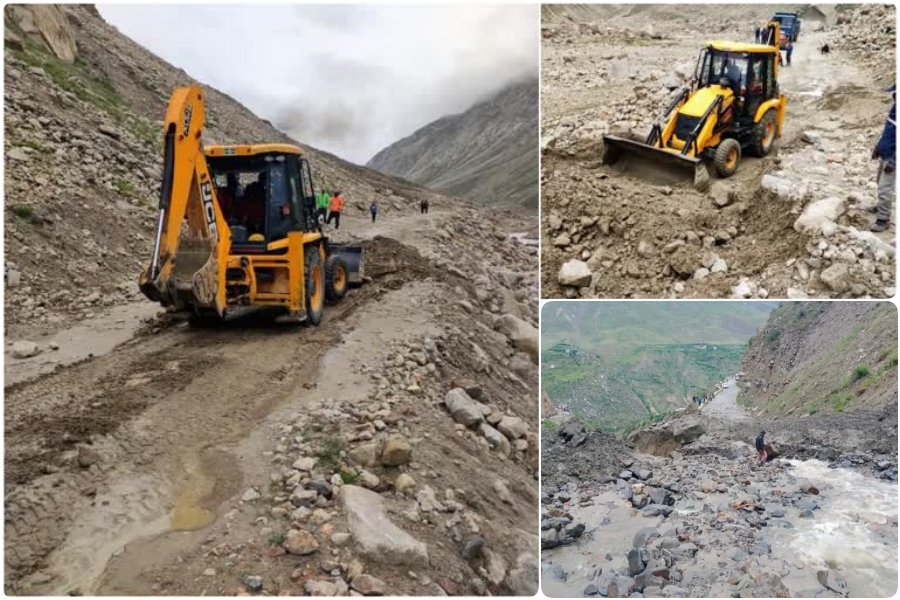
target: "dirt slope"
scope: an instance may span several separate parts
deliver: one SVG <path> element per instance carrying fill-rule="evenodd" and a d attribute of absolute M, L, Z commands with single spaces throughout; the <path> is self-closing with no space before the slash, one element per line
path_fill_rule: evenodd
<path fill-rule="evenodd" d="M 763 414 L 772 416 L 821 412 L 838 412 L 863 408 L 879 408 L 897 403 L 897 310 L 891 303 L 825 303 L 804 302 L 786 304 L 771 314 L 768 322 L 750 342 L 742 361 L 744 380 L 740 383 L 743 398 L 753 407 L 762 409 Z"/>
<path fill-rule="evenodd" d="M 509 85 L 491 98 L 474 106 L 462 114 L 443 117 L 384 149 L 369 161 L 368 166 L 388 173 L 392 173 L 444 193 L 466 197 L 481 205 L 524 206 L 535 211 L 538 204 L 537 155 L 538 82 L 536 78 Z"/>
<path fill-rule="evenodd" d="M 659 175 L 651 179 L 600 164 L 603 134 L 612 133 L 644 139 L 653 121 L 693 72 L 699 45 L 711 37 L 750 42 L 754 25 L 768 18 L 771 6 L 740 5 L 725 12 L 702 6 L 639 6 L 610 8 L 610 17 L 543 24 L 542 81 L 542 288 L 544 297 L 690 297 L 781 298 L 894 296 L 895 230 L 874 236 L 867 228 L 874 218 L 864 210 L 875 204 L 875 163 L 869 158 L 891 104 L 883 90 L 892 82 L 896 39 L 894 7 L 874 5 L 847 8 L 835 14 L 826 6 L 821 19 L 807 21 L 794 52 L 793 66 L 780 70 L 780 87 L 789 99 L 784 133 L 776 153 L 764 159 L 744 158 L 736 175 L 726 180 L 714 179 L 708 194 Z M 817 49 L 827 41 L 833 52 L 822 56 Z M 826 215 L 819 221 L 799 219 L 814 214 Z"/>
<path fill-rule="evenodd" d="M 134 297 L 134 282 L 149 253 L 159 168 L 157 130 L 171 87 L 191 79 L 106 26 L 91 6 L 48 7 L 46 13 L 15 9 L 6 12 L 6 182 L 7 346 L 5 404 L 5 591 L 14 594 L 339 594 L 373 592 L 415 594 L 534 594 L 537 584 L 535 513 L 537 494 L 536 252 L 509 236 L 534 224 L 494 209 L 490 220 L 476 207 L 310 149 L 317 177 L 346 190 L 351 208 L 335 237 L 363 242 L 370 282 L 327 311 L 320 328 L 286 325 L 250 318 L 206 330 L 191 329 Z M 209 89 L 210 137 L 220 142 L 288 140 L 234 101 Z M 450 413 L 442 402 L 457 387 L 478 398 L 477 415 Z M 38 357 L 12 358 L 10 344 L 25 334 L 38 342 Z M 61 50 L 76 51 L 75 63 L 66 63 L 41 42 L 48 30 Z M 374 225 L 362 211 L 369 198 L 379 197 L 383 211 Z M 370 531 L 360 525 L 362 513 L 394 524 Z M 431 197 L 430 215 L 417 215 L 419 196 Z"/>

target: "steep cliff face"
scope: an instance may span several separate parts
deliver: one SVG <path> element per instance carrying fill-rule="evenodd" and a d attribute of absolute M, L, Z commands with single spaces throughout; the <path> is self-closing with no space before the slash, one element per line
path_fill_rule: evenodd
<path fill-rule="evenodd" d="M 803 302 L 785 304 L 773 312 L 764 328 L 752 339 L 743 358 L 742 401 L 771 416 L 823 412 L 840 412 L 862 408 L 880 408 L 897 402 L 897 311 L 889 302 Z"/>
<path fill-rule="evenodd" d="M 468 198 L 481 205 L 507 205 L 523 206 L 536 210 L 538 203 L 538 104 L 539 86 L 536 78 L 509 85 L 493 97 L 474 106 L 462 114 L 443 117 L 379 152 L 366 166 L 405 178 L 438 191 Z"/>

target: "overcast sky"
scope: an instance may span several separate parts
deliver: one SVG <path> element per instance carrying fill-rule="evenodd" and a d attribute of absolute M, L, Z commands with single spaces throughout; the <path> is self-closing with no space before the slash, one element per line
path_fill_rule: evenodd
<path fill-rule="evenodd" d="M 98 5 L 101 15 L 126 35 L 202 82 L 224 91 L 301 142 L 362 164 L 383 148 L 443 115 L 462 112 L 512 81 L 538 74 L 539 8 L 535 5 L 242 5 L 119 5 Z"/>

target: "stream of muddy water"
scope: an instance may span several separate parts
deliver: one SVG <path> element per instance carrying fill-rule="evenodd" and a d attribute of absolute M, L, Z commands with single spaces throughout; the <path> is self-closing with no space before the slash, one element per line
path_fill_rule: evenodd
<path fill-rule="evenodd" d="M 784 517 L 793 527 L 785 528 L 772 526 L 761 529 L 756 535 L 771 545 L 771 558 L 784 560 L 791 568 L 782 576 L 782 581 L 792 595 L 809 590 L 823 589 L 817 579 L 817 571 L 830 568 L 836 571 L 846 580 L 850 597 L 892 597 L 898 590 L 897 484 L 876 479 L 870 475 L 849 469 L 832 469 L 825 463 L 815 460 L 787 460 L 792 475 L 815 482 L 821 491 L 819 496 L 806 496 L 818 505 L 813 518 L 800 518 L 801 507 L 784 506 Z M 612 486 L 604 486 L 590 506 L 575 506 L 569 510 L 574 522 L 586 524 L 585 534 L 574 544 L 542 552 L 542 590 L 550 597 L 580 597 L 588 584 L 597 582 L 596 572 L 611 573 L 628 567 L 626 554 L 632 547 L 635 534 L 645 527 L 656 527 L 662 531 L 679 525 L 701 511 L 702 503 L 687 497 L 677 500 L 670 518 L 641 516 Z M 695 562 L 683 563 L 686 581 L 693 576 L 692 571 L 706 572 L 715 565 L 706 563 L 707 559 L 719 559 L 716 549 L 698 552 Z M 704 501 L 716 505 L 735 500 L 728 494 L 712 493 Z"/>

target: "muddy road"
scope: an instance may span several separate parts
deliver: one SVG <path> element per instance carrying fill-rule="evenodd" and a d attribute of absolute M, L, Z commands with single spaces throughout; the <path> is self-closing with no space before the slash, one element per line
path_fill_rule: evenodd
<path fill-rule="evenodd" d="M 579 24 L 545 24 L 543 45 L 542 128 L 542 291 L 544 297 L 645 297 L 724 298 L 891 297 L 894 289 L 895 230 L 874 234 L 867 230 L 874 218 L 867 210 L 875 205 L 874 179 L 878 166 L 869 158 L 891 104 L 881 78 L 882 66 L 869 52 L 859 51 L 844 38 L 869 26 L 867 16 L 843 25 L 810 22 L 795 47 L 791 66 L 780 69 L 779 84 L 788 101 L 784 132 L 773 153 L 764 159 L 744 157 L 735 176 L 722 180 L 714 176 L 709 192 L 698 192 L 687 182 L 641 176 L 638 171 L 600 165 L 603 135 L 610 133 L 643 138 L 673 93 L 691 76 L 701 42 L 711 37 L 750 42 L 754 20 L 763 20 L 769 7 L 743 7 L 746 20 L 683 8 L 678 27 L 664 30 L 654 13 L 668 9 L 651 6 L 646 10 Z M 827 41 L 833 50 L 826 56 L 817 49 Z"/>
<path fill-rule="evenodd" d="M 422 482 L 428 473 L 441 473 L 441 483 L 467 494 L 480 515 L 508 531 L 507 543 L 490 525 L 479 528 L 493 550 L 493 575 L 487 584 L 508 592 L 530 575 L 516 562 L 532 535 L 538 482 L 526 463 L 527 442 L 506 459 L 494 455 L 475 459 L 482 445 L 448 450 L 469 438 L 446 423 L 453 421 L 429 396 L 447 393 L 452 378 L 468 378 L 492 393 L 490 400 L 532 427 L 537 417 L 536 367 L 520 365 L 517 376 L 509 368 L 513 342 L 491 328 L 502 307 L 476 298 L 473 277 L 495 273 L 494 290 L 502 290 L 524 320 L 536 313 L 535 253 L 507 235 L 522 230 L 515 218 L 496 226 L 476 222 L 467 233 L 490 237 L 491 250 L 479 267 L 466 273 L 441 267 L 442 243 L 456 222 L 472 218 L 471 212 L 447 208 L 422 218 L 405 215 L 372 226 L 361 218 L 347 218 L 335 238 L 363 240 L 369 282 L 327 310 L 320 327 L 281 324 L 255 315 L 198 331 L 163 314 L 147 319 L 147 305 L 115 307 L 109 319 L 89 320 L 49 337 L 60 347 L 31 359 L 7 361 L 5 399 L 6 593 L 199 594 L 255 590 L 253 577 L 262 576 L 266 591 L 304 593 L 304 585 L 338 586 L 337 579 L 353 579 L 346 569 L 355 562 L 397 593 L 427 593 L 439 581 L 462 594 L 479 562 L 463 562 L 448 534 L 415 524 L 412 535 L 423 540 L 435 559 L 411 580 L 408 568 L 387 567 L 359 556 L 354 545 L 332 546 L 330 530 L 347 520 L 336 495 L 319 496 L 318 506 L 332 523 L 302 524 L 323 546 L 311 557 L 287 556 L 272 539 L 301 525 L 271 508 L 280 502 L 273 472 L 289 468 L 295 448 L 347 462 L 317 448 L 324 425 L 344 444 L 340 458 L 366 437 L 341 437 L 347 430 L 406 436 L 414 446 L 415 462 L 398 469 Z M 505 480 L 506 500 L 482 499 L 477 475 Z M 480 374 L 461 358 L 473 350 L 452 344 L 460 335 L 480 344 L 484 369 Z M 416 373 L 382 367 L 399 353 L 417 357 Z M 432 338 L 442 342 L 431 360 L 411 352 Z M 303 419 L 294 436 L 310 437 L 298 446 L 284 435 Z M 212 540 L 231 548 L 226 554 L 204 547 Z M 308 413 L 325 414 L 324 421 L 305 421 Z M 317 563 L 333 561 L 330 576 Z M 472 244 L 459 234 L 453 244 Z M 303 577 L 289 577 L 306 567 Z"/>

